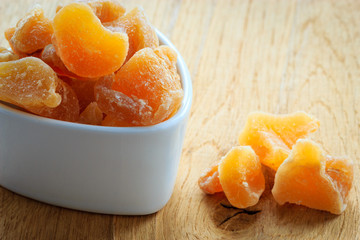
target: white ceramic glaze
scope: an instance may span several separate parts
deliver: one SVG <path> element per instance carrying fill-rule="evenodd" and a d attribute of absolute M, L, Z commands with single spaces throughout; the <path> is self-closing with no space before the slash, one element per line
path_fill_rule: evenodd
<path fill-rule="evenodd" d="M 184 91 L 184 97 L 180 110 L 170 119 L 157 125 L 146 127 L 133 127 L 129 128 L 93 126 L 59 121 L 40 117 L 20 111 L 0 103 L 0 185 L 19 194 L 44 202 L 64 207 L 93 212 L 113 214 L 140 215 L 153 213 L 161 209 L 168 201 L 173 191 L 180 158 L 187 120 L 189 115 L 192 98 L 192 87 L 189 72 L 183 59 L 178 52 L 178 61 L 177 65 Z M 169 46 L 176 50 L 169 40 L 159 32 L 157 32 L 161 43 Z"/>

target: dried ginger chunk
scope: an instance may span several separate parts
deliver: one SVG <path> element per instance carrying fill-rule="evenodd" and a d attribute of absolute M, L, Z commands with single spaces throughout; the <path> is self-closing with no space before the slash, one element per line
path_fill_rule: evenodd
<path fill-rule="evenodd" d="M 101 125 L 103 118 L 103 114 L 101 110 L 98 107 L 96 102 L 91 102 L 80 115 L 79 122 L 84 124 L 97 125 Z"/>
<path fill-rule="evenodd" d="M 57 54 L 55 48 L 52 44 L 48 44 L 43 50 L 40 54 L 39 58 L 40 58 L 52 68 L 58 75 L 63 77 L 67 77 L 80 80 L 83 81 L 97 81 L 98 78 L 86 78 L 78 76 L 68 70 L 60 58 Z"/>
<path fill-rule="evenodd" d="M 219 164 L 219 177 L 220 183 L 227 198 L 232 205 L 238 208 L 246 208 L 257 204 L 261 195 L 265 189 L 265 181 L 263 173 L 262 174 L 261 164 L 258 157 L 250 146 L 239 146 L 237 147 L 233 147 L 221 160 Z"/>
<path fill-rule="evenodd" d="M 3 47 L 0 47 L 0 62 L 6 62 L 16 60 L 20 59 L 18 58 L 20 57 L 16 54 Z"/>
<path fill-rule="evenodd" d="M 179 108 L 183 95 L 183 91 L 181 87 L 180 79 L 177 73 L 174 58 L 175 52 L 167 46 L 162 46 L 155 50 L 149 48 L 145 48 L 139 51 L 116 73 L 114 81 L 101 82 L 95 89 L 96 99 L 100 107 L 106 114 L 135 125 L 153 125 L 161 122 L 167 119 L 173 112 Z"/>
<path fill-rule="evenodd" d="M 223 192 L 222 185 L 221 187 L 219 176 L 218 167 L 219 163 L 216 163 L 210 167 L 204 170 L 204 171 L 201 175 L 198 181 L 198 184 L 201 190 L 207 194 L 213 194 L 219 192 Z"/>
<path fill-rule="evenodd" d="M 112 73 L 120 68 L 125 60 L 127 53 L 129 44 L 127 35 L 125 33 L 111 32 L 104 28 L 99 20 L 88 5 L 79 3 L 71 3 L 58 11 L 53 20 L 54 33 L 53 42 L 56 52 L 68 70 L 79 76 L 89 78 L 95 78 L 107 75 Z"/>
<path fill-rule="evenodd" d="M 100 20 L 103 23 L 110 22 L 115 20 L 122 16 L 126 11 L 126 9 L 122 6 L 120 2 L 116 0 L 82 0 L 81 2 L 87 3 L 91 8 L 95 14 Z"/>
<path fill-rule="evenodd" d="M 102 23 L 105 23 L 113 21 L 124 15 L 126 11 L 126 10 L 119 1 L 115 0 L 79 0 L 74 2 L 83 3 L 84 3 L 90 6 L 95 15 L 97 16 Z M 64 7 L 60 4 L 56 9 L 56 13 L 61 9 Z"/>
<path fill-rule="evenodd" d="M 156 33 L 154 29 L 149 22 L 145 14 L 142 9 L 138 8 L 134 8 L 133 10 L 127 13 L 123 16 L 116 20 L 115 21 L 104 24 L 105 27 L 114 32 L 124 32 L 128 35 L 129 39 L 129 48 L 127 56 L 125 61 L 128 61 L 135 53 L 141 49 L 148 47 L 153 48 L 157 48 L 159 45 L 159 41 Z"/>
<path fill-rule="evenodd" d="M 95 101 L 94 91 L 94 87 L 96 83 L 96 81 L 85 81 L 74 78 L 62 77 L 60 78 L 72 87 L 71 88 L 75 91 L 79 101 L 80 111 L 82 111 L 91 103 Z"/>
<path fill-rule="evenodd" d="M 40 59 L 32 57 L 28 57 L 18 60 L 0 63 L 0 100 L 14 104 L 21 107 L 57 107 L 61 101 L 61 95 L 55 92 L 58 84 L 57 77 L 54 71 Z"/>
<path fill-rule="evenodd" d="M 19 20 L 15 28 L 11 28 L 5 31 L 5 36 L 8 41 L 14 52 L 21 55 L 25 55 L 33 53 L 51 43 L 51 38 L 53 31 L 52 23 L 51 20 L 45 17 L 43 9 L 37 4 L 26 16 Z"/>
<path fill-rule="evenodd" d="M 72 77 L 77 76 L 69 71 L 56 53 L 55 46 L 54 48 L 53 44 L 50 44 L 46 46 L 41 53 L 40 58 L 54 70 L 58 75 L 63 76 Z"/>
<path fill-rule="evenodd" d="M 255 112 L 248 115 L 246 124 L 239 137 L 239 145 L 250 145 L 254 150 L 260 159 L 261 163 L 275 170 L 279 167 L 282 162 L 286 159 L 293 145 L 298 139 L 307 137 L 311 133 L 316 131 L 320 124 L 318 120 L 304 112 L 296 112 L 292 114 L 277 115 L 260 112 Z"/>
<path fill-rule="evenodd" d="M 78 121 L 79 117 L 79 104 L 78 99 L 74 91 L 68 84 L 61 80 L 57 78 L 58 84 L 56 90 L 57 93 L 61 95 L 62 99 L 61 103 L 57 107 L 51 108 L 53 107 L 24 107 L 31 112 L 41 116 L 59 120 L 74 122 Z"/>
<path fill-rule="evenodd" d="M 353 167 L 347 158 L 336 158 L 325 155 L 321 147 L 313 141 L 305 139 L 299 139 L 293 147 L 289 157 L 280 166 L 276 172 L 274 186 L 272 190 L 273 195 L 276 201 L 281 205 L 287 202 L 306 206 L 311 208 L 328 211 L 334 214 L 340 214 L 346 209 L 347 196 L 352 186 L 353 176 Z"/>
<path fill-rule="evenodd" d="M 131 119 L 137 119 L 141 117 L 147 121 L 150 121 L 151 117 L 151 110 L 149 106 L 147 106 L 144 100 L 129 97 L 122 93 L 111 88 L 114 80 L 114 75 L 110 75 L 99 79 L 95 85 L 94 90 L 96 102 L 97 102 L 100 109 L 105 113 L 112 116 L 120 121 L 124 121 L 130 123 L 134 120 Z M 137 125 L 136 122 L 133 124 Z"/>

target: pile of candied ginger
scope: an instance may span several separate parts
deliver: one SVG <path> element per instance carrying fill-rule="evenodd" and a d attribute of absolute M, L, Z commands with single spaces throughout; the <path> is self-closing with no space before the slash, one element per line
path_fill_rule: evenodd
<path fill-rule="evenodd" d="M 222 191 L 232 205 L 239 208 L 246 208 L 257 204 L 265 189 L 265 180 L 262 169 L 262 164 L 275 172 L 274 183 L 271 193 L 278 204 L 292 203 L 330 212 L 334 214 L 340 214 L 346 209 L 348 196 L 353 183 L 353 166 L 347 157 L 334 157 L 326 154 L 320 145 L 309 138 L 309 134 L 315 132 L 321 124 L 318 120 L 304 112 L 276 115 L 259 112 L 249 114 L 245 127 L 238 138 L 239 146 L 234 147 L 218 162 L 204 171 L 198 182 L 200 188 L 207 194 L 213 194 Z"/>
<path fill-rule="evenodd" d="M 106 126 L 145 126 L 157 124 L 171 118 L 177 111 L 184 96 L 176 66 L 177 54 L 173 49 L 167 46 L 159 46 L 159 41 L 155 31 L 140 8 L 127 11 L 117 0 L 84 0 L 57 7 L 54 19 L 50 19 L 45 16 L 42 8 L 37 5 L 12 27 L 6 30 L 5 37 L 8 41 L 12 51 L 0 47 L 0 100 L 17 106 L 36 115 L 59 120 Z"/>

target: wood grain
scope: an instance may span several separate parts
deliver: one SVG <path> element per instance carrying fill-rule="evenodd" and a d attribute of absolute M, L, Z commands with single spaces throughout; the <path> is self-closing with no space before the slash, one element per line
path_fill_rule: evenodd
<path fill-rule="evenodd" d="M 162 0 L 125 0 L 124 5 L 131 8 L 137 5 L 142 5 L 152 23 L 173 41 L 187 62 L 193 81 L 194 94 L 192 110 L 188 125 L 185 143 L 174 192 L 168 204 L 156 214 L 145 216 L 117 216 L 94 214 L 65 209 L 48 205 L 19 196 L 0 187 L 0 239 L 232 239 L 280 239 L 360 239 L 360 149 L 360 2 L 347 0 L 342 1 L 308 0 L 291 1 L 285 0 L 220 1 Z M 355 185 L 351 191 L 347 210 L 339 216 L 294 205 L 277 206 L 271 194 L 273 172 L 266 171 L 267 184 L 265 192 L 259 203 L 249 210 L 261 210 L 261 212 L 251 215 L 221 205 L 228 204 L 223 195 L 206 196 L 197 188 L 197 180 L 202 170 L 220 158 L 233 146 L 237 144 L 237 137 L 245 122 L 247 114 L 256 109 L 276 113 L 288 113 L 298 110 L 304 110 L 316 116 L 321 122 L 320 130 L 314 135 L 314 139 L 322 144 L 327 151 L 334 155 L 348 155 L 354 162 Z M 49 16 L 53 16 L 59 1 L 31 0 L 2 0 L 0 8 L 0 32 L 11 26 L 36 2 L 42 5 Z M 2 46 L 8 46 L 6 40 L 1 37 L 0 42 Z"/>

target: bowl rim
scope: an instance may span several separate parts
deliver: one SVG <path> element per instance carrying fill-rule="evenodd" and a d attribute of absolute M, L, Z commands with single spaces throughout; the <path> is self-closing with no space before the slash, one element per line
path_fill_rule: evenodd
<path fill-rule="evenodd" d="M 172 127 L 183 121 L 187 117 L 191 107 L 192 97 L 192 84 L 190 74 L 186 64 L 183 58 L 179 52 L 169 39 L 157 29 L 155 28 L 156 33 L 159 39 L 160 44 L 170 46 L 177 54 L 177 69 L 179 73 L 184 95 L 181 105 L 176 114 L 169 119 L 155 125 L 147 126 L 125 127 L 121 127 L 101 126 L 84 124 L 53 119 L 40 116 L 22 111 L 6 105 L 0 101 L 0 114 L 6 114 L 14 118 L 21 118 L 35 124 L 42 124 L 49 127 L 66 128 L 70 130 L 115 133 L 125 133 L 129 134 L 136 133 L 148 133 L 158 131 L 162 131 Z"/>

